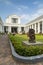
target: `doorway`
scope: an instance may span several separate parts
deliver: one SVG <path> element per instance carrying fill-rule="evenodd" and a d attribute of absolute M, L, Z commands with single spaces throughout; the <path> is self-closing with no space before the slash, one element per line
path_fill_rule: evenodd
<path fill-rule="evenodd" d="M 21 27 L 21 31 L 23 32 L 24 31 L 24 27 Z"/>
<path fill-rule="evenodd" d="M 12 34 L 13 32 L 17 33 L 17 27 L 12 27 L 11 30 Z"/>
<path fill-rule="evenodd" d="M 4 32 L 7 33 L 8 33 L 8 26 L 4 26 Z"/>

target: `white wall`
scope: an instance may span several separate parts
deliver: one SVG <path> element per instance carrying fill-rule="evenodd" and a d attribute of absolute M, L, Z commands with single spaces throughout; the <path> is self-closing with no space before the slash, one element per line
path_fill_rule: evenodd
<path fill-rule="evenodd" d="M 0 32 L 2 32 L 2 25 L 0 23 Z"/>
<path fill-rule="evenodd" d="M 32 24 L 32 30 L 33 28 L 33 24 L 35 24 L 35 34 L 36 32 L 36 23 L 38 23 L 38 34 L 40 31 L 40 26 L 39 22 L 42 21 L 43 21 L 43 17 L 39 18 L 41 17 L 37 18 L 29 23 L 25 25 L 20 25 L 20 17 L 19 17 L 16 15 L 10 15 L 12 16 L 8 16 L 6 20 L 6 24 L 5 22 L 4 26 L 8 26 L 8 31 L 11 32 L 11 27 L 13 26 L 14 27 L 18 27 L 18 32 L 22 31 L 21 30 L 21 27 L 24 26 L 25 33 L 26 33 L 29 31 L 29 27 L 30 29 Z M 16 24 L 12 23 L 12 18 L 18 18 L 18 23 Z M 43 22 L 42 24 L 42 30 L 43 28 Z M 42 32 L 43 34 L 43 29 Z"/>
<path fill-rule="evenodd" d="M 20 24 L 20 17 L 16 15 L 10 15 L 12 16 L 8 16 L 6 19 L 6 22 L 4 23 L 9 23 L 16 24 Z M 12 23 L 12 18 L 17 18 L 18 19 L 17 23 Z"/>
<path fill-rule="evenodd" d="M 32 24 L 32 30 L 33 28 L 33 24 L 35 24 L 35 31 L 36 35 L 38 33 L 40 33 L 40 23 L 42 20 L 42 34 L 43 32 L 43 17 L 39 17 L 39 18 L 34 19 L 36 20 L 31 21 L 27 24 L 26 25 L 25 29 L 27 33 L 27 31 L 30 26 L 30 29 Z M 36 32 L 36 23 L 38 23 L 38 32 Z"/>
<path fill-rule="evenodd" d="M 18 32 L 19 34 L 21 30 L 21 29 L 20 25 L 17 30 Z"/>

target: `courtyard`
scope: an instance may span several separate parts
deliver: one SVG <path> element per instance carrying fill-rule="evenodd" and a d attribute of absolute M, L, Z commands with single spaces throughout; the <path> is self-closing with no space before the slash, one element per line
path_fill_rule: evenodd
<path fill-rule="evenodd" d="M 25 63 L 19 62 L 16 60 L 14 60 L 16 59 L 12 57 L 14 56 L 12 56 L 10 47 L 9 42 L 8 35 L 4 34 L 5 35 L 0 35 L 0 65 L 43 65 L 43 61 L 35 63 L 30 63 L 32 64 L 27 63 L 29 64 Z M 40 35 L 37 37 L 37 36 L 35 37 L 39 38 L 38 40 L 42 39 L 41 41 L 43 42 L 43 37 L 42 34 L 40 38 Z M 26 40 L 25 36 L 26 38 L 26 35 L 22 36 L 24 35 L 21 36 L 24 37 Z"/>
<path fill-rule="evenodd" d="M 43 65 L 43 0 L 0 0 L 0 65 Z"/>

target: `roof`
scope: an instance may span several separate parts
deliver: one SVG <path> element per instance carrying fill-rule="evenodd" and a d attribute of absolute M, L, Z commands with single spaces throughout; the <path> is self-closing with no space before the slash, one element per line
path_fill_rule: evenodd
<path fill-rule="evenodd" d="M 5 18 L 9 18 L 10 16 L 13 17 L 11 16 L 19 17 L 20 17 L 20 16 L 13 14 L 8 16 Z"/>
<path fill-rule="evenodd" d="M 31 21 L 26 24 L 28 24 L 40 19 L 43 19 L 43 15 L 40 16 Z"/>

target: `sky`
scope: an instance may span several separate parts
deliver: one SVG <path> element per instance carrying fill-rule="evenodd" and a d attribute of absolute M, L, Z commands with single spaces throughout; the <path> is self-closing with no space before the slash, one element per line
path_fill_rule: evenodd
<path fill-rule="evenodd" d="M 0 0 L 0 15 L 4 23 L 6 18 L 6 17 L 13 14 L 20 16 L 21 22 L 23 24 L 25 24 L 31 21 L 32 20 L 33 20 L 38 17 L 42 15 L 43 15 L 43 0 Z"/>

